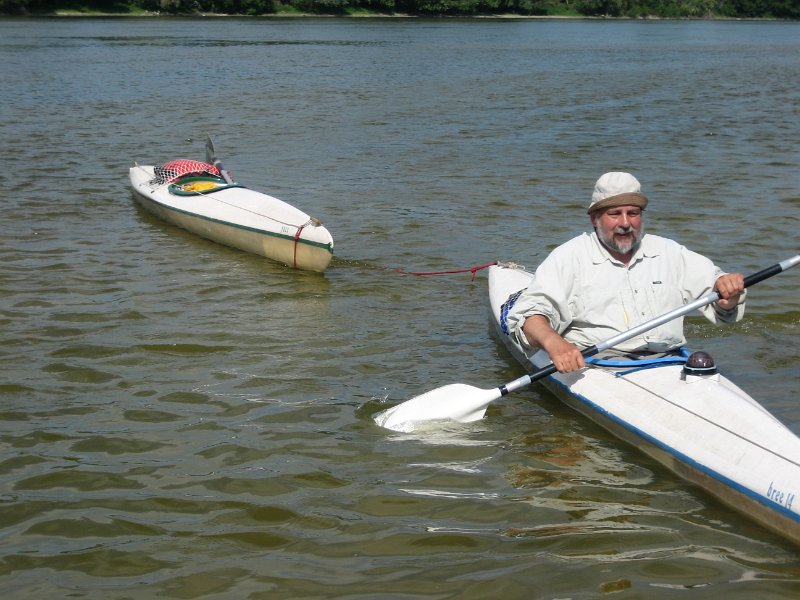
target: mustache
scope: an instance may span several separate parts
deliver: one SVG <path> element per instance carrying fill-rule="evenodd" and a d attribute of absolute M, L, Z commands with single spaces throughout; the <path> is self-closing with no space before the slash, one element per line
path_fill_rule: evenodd
<path fill-rule="evenodd" d="M 615 227 L 613 231 L 614 234 L 624 234 L 631 233 L 635 231 L 633 227 L 631 226 L 626 227 L 618 226 L 620 227 Z"/>

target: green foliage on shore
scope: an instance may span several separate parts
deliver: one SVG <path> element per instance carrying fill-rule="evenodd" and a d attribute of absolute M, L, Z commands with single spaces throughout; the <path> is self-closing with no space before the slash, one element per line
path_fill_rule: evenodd
<path fill-rule="evenodd" d="M 0 0 L 0 15 L 51 15 L 64 14 L 87 15 L 95 14 L 126 15 L 146 14 L 177 15 L 221 14 L 236 15 L 315 14 L 324 15 L 372 14 L 432 16 L 444 15 L 455 16 L 500 15 L 543 16 L 658 18 L 749 18 L 800 19 L 800 3 L 796 0 Z"/>

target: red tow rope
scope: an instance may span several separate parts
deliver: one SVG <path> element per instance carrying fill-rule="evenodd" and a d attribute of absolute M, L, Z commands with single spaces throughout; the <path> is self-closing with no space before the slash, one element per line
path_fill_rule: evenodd
<path fill-rule="evenodd" d="M 306 223 L 299 227 L 296 232 L 294 236 L 294 247 L 293 264 L 293 268 L 297 268 L 297 252 L 299 241 L 302 231 L 308 223 Z"/>
<path fill-rule="evenodd" d="M 484 265 L 471 267 L 464 269 L 429 272 L 411 272 L 395 269 L 396 272 L 407 275 L 420 276 L 425 276 L 442 275 L 464 273 L 468 272 L 472 273 L 472 281 L 475 281 L 476 275 L 478 271 L 498 264 L 498 260 Z"/>

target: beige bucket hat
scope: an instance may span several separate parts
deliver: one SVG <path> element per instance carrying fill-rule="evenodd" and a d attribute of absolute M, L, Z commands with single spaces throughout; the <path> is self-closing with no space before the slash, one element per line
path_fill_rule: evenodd
<path fill-rule="evenodd" d="M 641 186 L 638 180 L 631 174 L 624 172 L 609 172 L 601 176 L 596 182 L 591 201 L 587 212 L 590 214 L 598 210 L 616 206 L 631 205 L 644 209 L 648 203 L 647 197 L 641 193 Z"/>

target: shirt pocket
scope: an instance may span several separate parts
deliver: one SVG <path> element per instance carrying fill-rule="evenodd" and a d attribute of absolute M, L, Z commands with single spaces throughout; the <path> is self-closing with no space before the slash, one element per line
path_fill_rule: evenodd
<path fill-rule="evenodd" d="M 642 297 L 640 304 L 640 310 L 649 314 L 641 315 L 642 323 L 659 317 L 675 309 L 679 308 L 684 305 L 681 295 L 676 286 L 669 281 L 653 276 L 649 281 L 644 282 L 639 286 Z M 683 339 L 683 318 L 679 317 L 671 320 L 647 332 L 643 336 L 648 343 L 665 344 L 672 346 L 682 343 Z"/>

